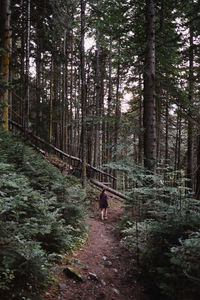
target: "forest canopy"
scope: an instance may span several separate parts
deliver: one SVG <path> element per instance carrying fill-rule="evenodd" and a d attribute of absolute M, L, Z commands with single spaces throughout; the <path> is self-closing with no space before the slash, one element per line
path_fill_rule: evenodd
<path fill-rule="evenodd" d="M 1 97 L 2 119 L 6 128 L 9 119 L 23 126 L 25 131 L 31 131 L 65 152 L 83 159 L 84 164 L 89 163 L 95 167 L 116 161 L 122 157 L 128 159 L 132 158 L 133 163 L 143 164 L 150 170 L 155 170 L 156 165 L 170 166 L 176 171 L 182 171 L 187 179 L 187 185 L 199 196 L 199 81 L 198 77 L 199 65 L 199 1 L 117 1 L 92 0 L 88 1 L 42 1 L 33 0 L 15 1 L 3 0 L 1 14 L 1 45 Z M 113 169 L 112 174 L 117 177 L 117 170 Z"/>

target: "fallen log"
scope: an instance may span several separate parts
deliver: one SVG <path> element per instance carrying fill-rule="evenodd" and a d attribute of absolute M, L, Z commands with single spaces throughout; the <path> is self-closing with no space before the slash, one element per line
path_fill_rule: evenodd
<path fill-rule="evenodd" d="M 70 155 L 66 153 L 49 143 L 44 140 L 38 136 L 37 136 L 30 132 L 28 132 L 28 136 L 29 135 L 38 141 L 39 141 L 49 147 L 53 149 L 57 152 L 64 156 L 65 157 L 70 159 L 74 161 L 76 161 L 81 164 L 82 162 L 82 160 L 80 158 Z M 116 177 L 112 176 L 112 175 L 105 172 L 97 168 L 90 165 L 91 164 L 86 164 L 87 168 L 92 170 L 100 174 L 105 175 L 105 176 L 110 178 L 114 180 L 116 180 Z M 10 120 L 9 119 L 10 124 L 11 124 L 18 128 L 23 132 L 23 128 L 22 125 L 19 124 L 14 121 Z M 42 150 L 39 148 L 38 148 L 38 149 Z"/>
<path fill-rule="evenodd" d="M 129 200 L 133 200 L 131 198 L 125 195 L 118 191 L 113 189 L 114 188 L 111 188 L 106 185 L 105 185 L 102 183 L 94 179 L 90 179 L 90 182 L 95 185 L 101 188 L 105 188 L 107 191 L 123 199 L 131 201 Z"/>

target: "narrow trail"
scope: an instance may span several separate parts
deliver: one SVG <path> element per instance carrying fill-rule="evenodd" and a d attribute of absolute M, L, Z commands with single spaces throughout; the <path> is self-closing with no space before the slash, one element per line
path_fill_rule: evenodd
<path fill-rule="evenodd" d="M 44 300 L 143 300 L 142 293 L 142 289 L 135 279 L 130 261 L 130 255 L 120 240 L 119 234 L 115 228 L 115 225 L 123 211 L 122 204 L 120 200 L 115 197 L 109 196 L 109 203 L 108 220 L 104 221 L 101 221 L 97 203 L 95 203 L 94 211 L 88 219 L 89 229 L 89 238 L 87 244 L 67 258 L 68 262 L 78 271 L 84 282 L 78 282 L 74 279 L 70 278 L 62 271 L 60 271 L 59 278 L 59 283 L 57 289 L 53 288 L 47 291 Z M 63 267 L 67 265 L 67 261 L 64 264 Z"/>

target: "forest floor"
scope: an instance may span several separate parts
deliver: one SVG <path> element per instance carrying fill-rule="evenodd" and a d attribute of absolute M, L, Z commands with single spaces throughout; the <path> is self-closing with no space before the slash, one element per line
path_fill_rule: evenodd
<path fill-rule="evenodd" d="M 131 260 L 130 254 L 125 248 L 123 244 L 120 240 L 120 235 L 115 225 L 118 223 L 123 212 L 123 203 L 115 196 L 109 195 L 108 219 L 104 221 L 101 221 L 100 216 L 100 212 L 98 208 L 98 200 L 94 201 L 93 208 L 87 221 L 89 228 L 89 237 L 87 243 L 80 249 L 74 252 L 64 260 L 58 275 L 58 284 L 50 288 L 45 294 L 44 299 L 47 300 L 147 300 L 143 293 L 142 287 L 137 281 L 136 276 L 136 272 L 130 262 Z M 81 278 L 79 281 L 74 278 L 69 278 L 63 270 L 68 267 L 78 273 Z"/>

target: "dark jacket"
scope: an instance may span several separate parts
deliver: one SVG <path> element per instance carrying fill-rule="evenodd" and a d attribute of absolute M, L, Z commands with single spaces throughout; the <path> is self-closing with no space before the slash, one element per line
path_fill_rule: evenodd
<path fill-rule="evenodd" d="M 99 203 L 99 207 L 102 209 L 103 208 L 107 208 L 108 207 L 108 203 L 107 199 L 108 197 L 106 193 L 104 192 L 103 191 L 100 195 Z"/>

